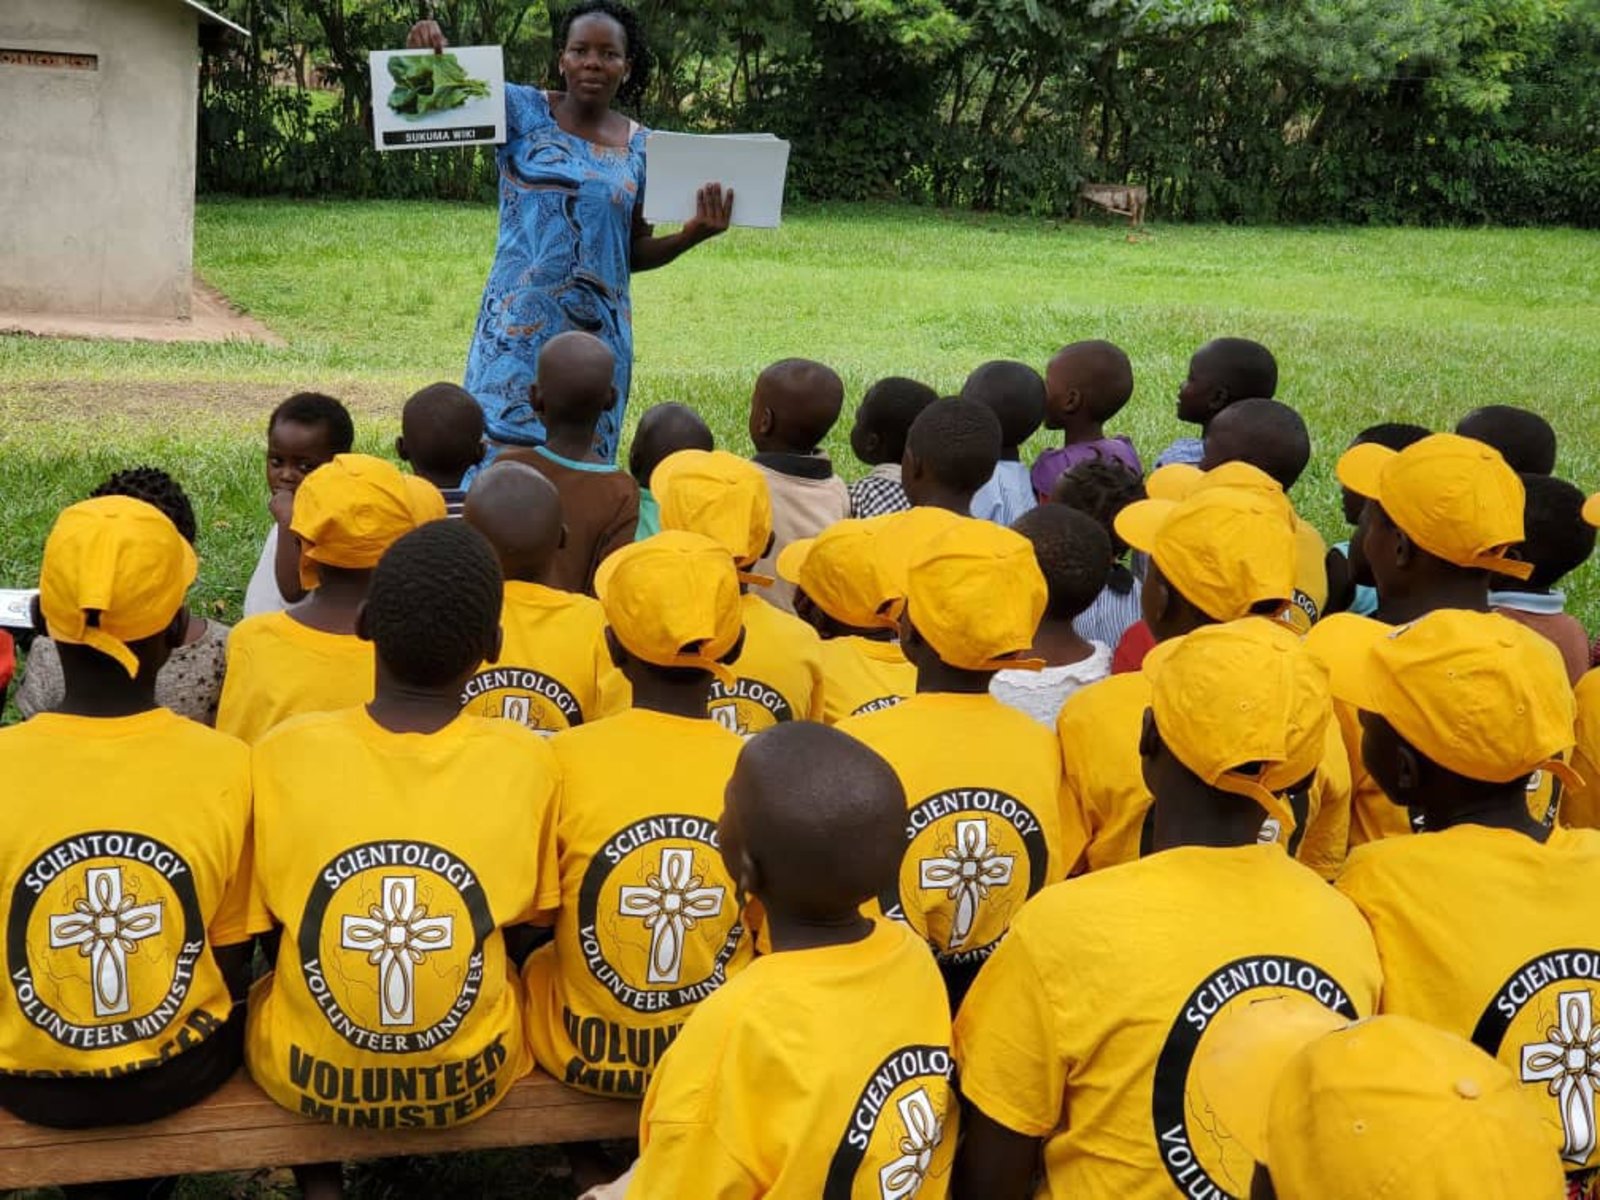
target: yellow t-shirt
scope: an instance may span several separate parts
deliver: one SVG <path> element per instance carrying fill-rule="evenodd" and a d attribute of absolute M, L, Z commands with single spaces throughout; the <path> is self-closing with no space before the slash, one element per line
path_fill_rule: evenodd
<path fill-rule="evenodd" d="M 978 963 L 991 954 L 1026 899 L 1063 876 L 1060 821 L 1061 764 L 1056 744 L 1042 725 L 986 694 L 920 693 L 894 707 L 847 720 L 838 727 L 884 756 L 900 778 L 908 803 L 907 845 L 896 887 L 878 898 L 883 913 L 906 922 L 931 944 L 943 965 L 964 966 Z"/>
<path fill-rule="evenodd" d="M 538 731 L 552 733 L 602 717 L 617 706 L 619 689 L 610 681 L 617 677 L 604 639 L 605 621 L 601 605 L 590 597 L 523 581 L 506 581 L 501 619 L 504 642 L 497 661 L 484 664 L 463 689 L 462 708 L 473 715 L 510 719 Z"/>
<path fill-rule="evenodd" d="M 1407 809 L 1392 802 L 1365 767 L 1362 757 L 1362 734 L 1359 711 L 1351 705 L 1335 700 L 1334 711 L 1344 748 L 1351 782 L 1348 827 L 1350 848 L 1388 838 L 1413 834 L 1412 816 Z M 1304 640 L 1307 650 L 1320 659 L 1331 672 L 1357 654 L 1365 654 L 1376 639 L 1389 633 L 1394 627 L 1367 617 L 1344 613 L 1332 615 L 1317 624 Z M 1531 775 L 1528 786 L 1528 805 L 1531 816 L 1548 825 L 1554 822 L 1556 811 L 1563 804 L 1561 782 L 1548 772 L 1540 771 Z"/>
<path fill-rule="evenodd" d="M 374 693 L 375 662 L 372 644 L 353 635 L 335 634 L 311 628 L 281 611 L 246 618 L 233 628 L 228 639 L 226 673 L 219 700 L 216 728 L 252 744 L 285 719 L 305 713 L 332 711 L 370 702 Z"/>
<path fill-rule="evenodd" d="M 916 668 L 908 662 L 899 644 L 854 636 L 825 639 L 821 644 L 821 657 L 824 682 L 824 710 L 822 719 L 829 724 L 836 724 L 849 717 L 892 707 L 916 692 Z"/>
<path fill-rule="evenodd" d="M 158 708 L 125 718 L 90 718 L 48 712 L 0 733 L 0 762 L 5 763 L 0 868 L 6 899 L 5 985 L 0 985 L 0 1071 L 103 1075 L 156 1067 L 214 1034 L 230 1014 L 231 1001 L 210 947 L 238 944 L 267 926 L 248 920 L 248 844 L 251 803 L 248 750 L 239 741 Z"/>
<path fill-rule="evenodd" d="M 1319 532 L 1297 515 L 1294 520 L 1296 559 L 1293 602 L 1280 616 L 1281 621 L 1298 634 L 1304 635 L 1318 622 L 1327 603 L 1328 585 L 1326 570 L 1327 547 Z"/>
<path fill-rule="evenodd" d="M 714 683 L 707 713 L 722 726 L 747 737 L 787 720 L 821 720 L 824 712 L 824 689 L 820 638 L 809 625 L 751 592 L 743 596 L 744 645 L 736 661 L 730 664 L 738 677 L 731 692 L 720 683 Z"/>
<path fill-rule="evenodd" d="M 1407 1015 L 1470 1039 L 1507 1065 L 1541 1107 L 1570 1172 L 1600 1166 L 1595 1140 L 1595 1081 L 1600 1061 L 1600 832 L 1556 828 L 1543 845 L 1516 831 L 1467 825 L 1366 846 L 1354 851 L 1336 886 L 1356 904 L 1372 927 L 1384 975 L 1382 1011 Z"/>
<path fill-rule="evenodd" d="M 642 1096 L 654 1067 L 695 1006 L 748 964 L 753 951 L 734 885 L 721 862 L 716 829 L 741 740 L 713 721 L 635 709 L 551 738 L 564 782 L 557 829 L 561 899 L 554 940 L 533 953 L 525 966 L 527 1036 L 535 1058 L 543 1070 L 575 1087 L 598 1094 Z"/>
<path fill-rule="evenodd" d="M 520 988 L 505 953 L 502 929 L 548 912 L 560 901 L 553 834 L 560 775 L 545 740 L 511 723 L 463 715 L 433 735 L 391 733 L 359 708 L 301 717 L 278 728 L 254 747 L 256 894 L 284 930 L 275 970 L 252 989 L 245 1050 L 252 1077 L 282 1107 L 328 1122 L 360 1128 L 440 1127 L 468 1122 L 494 1106 L 529 1065 L 520 1016 Z"/>
<path fill-rule="evenodd" d="M 1584 781 L 1583 787 L 1567 789 L 1560 803 L 1560 816 L 1562 824 L 1578 828 L 1600 829 L 1600 670 L 1590 670 L 1580 679 L 1574 690 L 1577 709 L 1576 737 L 1577 742 L 1571 765 Z"/>
<path fill-rule="evenodd" d="M 1062 845 L 1069 873 L 1097 870 L 1137 859 L 1152 798 L 1144 781 L 1139 746 L 1144 714 L 1151 704 L 1151 686 L 1141 671 L 1115 675 L 1084 688 L 1067 699 L 1058 718 L 1057 732 L 1063 763 Z M 1312 785 L 1305 833 L 1293 838 L 1296 858 L 1331 880 L 1343 864 L 1347 839 L 1350 786 L 1349 771 L 1338 731 L 1330 723 L 1327 748 Z"/>
<path fill-rule="evenodd" d="M 1296 990 L 1351 1018 L 1371 1015 L 1381 981 L 1371 934 L 1352 905 L 1274 844 L 1234 848 L 1181 847 L 1051 887 L 1027 905 L 967 996 L 956 1022 L 955 1040 L 962 1094 L 987 1116 L 1019 1134 L 1044 1139 L 1045 1179 L 1039 1197 L 1116 1197 L 1123 1200 L 1249 1195 L 1254 1162 L 1220 1124 L 1190 1071 L 1206 1032 L 1250 1000 Z"/>
<path fill-rule="evenodd" d="M 657 1071 L 644 1102 L 641 1124 L 641 1156 L 627 1196 L 645 1200 L 691 1196 L 701 1200 L 737 1200 L 757 1196 L 817 1198 L 821 1200 L 917 1196 L 921 1200 L 947 1196 L 958 1120 L 951 1079 L 950 1020 L 940 978 L 921 940 L 900 924 L 881 920 L 867 938 L 849 945 L 782 952 L 763 957 L 700 1006 Z"/>

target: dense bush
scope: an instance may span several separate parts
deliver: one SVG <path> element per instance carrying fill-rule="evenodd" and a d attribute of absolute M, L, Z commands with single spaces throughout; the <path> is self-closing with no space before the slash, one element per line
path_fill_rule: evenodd
<path fill-rule="evenodd" d="M 1600 224 L 1600 0 L 760 0 L 638 1 L 658 62 L 642 118 L 655 125 L 689 129 L 768 128 L 792 140 L 791 194 L 817 198 L 896 198 L 942 205 L 1062 215 L 1084 181 L 1144 183 L 1162 217 L 1198 220 Z M 493 155 L 468 149 L 380 155 L 371 148 L 365 113 L 367 50 L 399 45 L 417 10 L 402 0 L 235 0 L 226 8 L 257 35 L 207 55 L 201 135 L 201 186 L 228 192 L 470 199 L 494 195 Z M 510 76 L 536 83 L 551 80 L 551 8 L 521 0 L 439 0 L 435 13 L 457 44 L 504 44 Z"/>

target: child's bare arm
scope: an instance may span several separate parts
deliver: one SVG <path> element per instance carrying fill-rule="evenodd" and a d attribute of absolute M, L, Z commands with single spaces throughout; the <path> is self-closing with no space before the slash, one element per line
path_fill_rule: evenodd
<path fill-rule="evenodd" d="M 307 590 L 301 585 L 299 572 L 300 546 L 297 538 L 289 529 L 293 500 L 293 492 L 281 491 L 273 494 L 269 507 L 278 527 L 278 535 L 274 574 L 279 592 L 287 602 L 294 603 L 304 598 Z"/>

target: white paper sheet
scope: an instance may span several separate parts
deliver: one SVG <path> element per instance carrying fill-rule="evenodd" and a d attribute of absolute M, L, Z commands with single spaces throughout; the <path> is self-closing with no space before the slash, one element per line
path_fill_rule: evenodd
<path fill-rule="evenodd" d="M 37 589 L 0 589 L 0 627 L 22 629 L 31 628 L 31 600 L 38 594 Z"/>
<path fill-rule="evenodd" d="M 379 150 L 423 149 L 504 141 L 506 136 L 505 90 L 502 50 L 499 46 L 447 47 L 466 75 L 486 85 L 489 93 L 440 112 L 410 113 L 395 111 L 390 102 L 398 86 L 388 67 L 392 59 L 426 58 L 434 53 L 429 50 L 374 51 L 369 54 L 375 147 Z"/>
<path fill-rule="evenodd" d="M 684 222 L 695 215 L 697 190 L 706 183 L 720 183 L 735 190 L 732 224 L 749 227 L 774 228 L 780 224 L 790 144 L 770 134 L 697 135 L 652 131 L 646 141 L 647 169 L 644 218 L 650 222 Z"/>

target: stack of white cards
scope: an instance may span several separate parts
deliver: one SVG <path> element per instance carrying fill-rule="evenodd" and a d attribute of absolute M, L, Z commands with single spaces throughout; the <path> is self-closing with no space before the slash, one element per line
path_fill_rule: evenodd
<path fill-rule="evenodd" d="M 698 135 L 652 131 L 646 141 L 647 171 L 644 218 L 650 222 L 685 222 L 695 215 L 698 189 L 709 183 L 719 183 L 735 192 L 731 221 L 736 225 L 759 228 L 775 228 L 780 224 L 790 143 L 771 134 Z"/>

